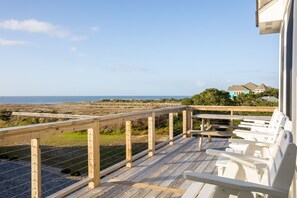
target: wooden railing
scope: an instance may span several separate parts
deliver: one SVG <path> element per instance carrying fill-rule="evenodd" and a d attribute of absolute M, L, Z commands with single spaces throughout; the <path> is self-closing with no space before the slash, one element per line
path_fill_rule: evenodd
<path fill-rule="evenodd" d="M 62 197 L 86 185 L 88 185 L 91 190 L 100 184 L 100 177 L 106 175 L 123 166 L 132 167 L 132 162 L 137 159 L 145 155 L 153 156 L 156 149 L 168 144 L 172 145 L 174 140 L 182 136 L 186 138 L 186 133 L 190 126 L 188 126 L 189 115 L 186 106 L 179 106 L 177 107 L 170 107 L 166 108 L 140 111 L 138 112 L 124 113 L 102 116 L 94 116 L 90 118 L 80 118 L 73 120 L 42 124 L 7 128 L 0 129 L 0 145 L 3 146 L 3 145 L 20 143 L 26 140 L 31 140 L 31 193 L 32 197 L 41 197 L 42 190 L 41 187 L 41 163 L 40 140 L 42 138 L 64 133 L 67 133 L 87 129 L 88 137 L 88 177 L 50 196 L 51 197 Z M 108 168 L 100 172 L 100 154 L 99 135 L 101 127 L 117 123 L 126 121 L 126 160 Z M 148 118 L 148 149 L 132 157 L 131 130 L 131 121 L 141 119 Z M 169 114 L 169 140 L 162 143 L 156 146 L 155 133 L 155 116 L 163 115 L 165 114 Z M 183 112 L 183 135 L 173 137 L 173 114 Z"/>
<path fill-rule="evenodd" d="M 196 105 L 192 105 L 187 107 L 189 108 L 187 109 L 193 110 L 210 111 L 222 111 L 239 112 L 273 112 L 276 107 L 267 107 L 249 106 L 212 106 Z"/>
<path fill-rule="evenodd" d="M 163 103 L 145 102 L 93 102 L 95 103 L 91 103 L 91 105 L 106 106 L 138 106 L 142 106 L 140 107 L 147 106 L 154 106 L 165 107 L 169 107 L 178 106 L 182 104 L 178 102 L 171 102 L 173 103 L 167 102 L 168 103 Z"/>
<path fill-rule="evenodd" d="M 88 137 L 88 177 L 70 186 L 51 195 L 50 197 L 63 197 L 84 186 L 88 185 L 89 189 L 92 189 L 100 185 L 100 177 L 104 176 L 124 166 L 129 167 L 133 167 L 133 161 L 145 155 L 152 156 L 154 155 L 156 149 L 168 144 L 172 145 L 175 140 L 181 137 L 186 138 L 188 130 L 192 129 L 192 122 L 191 115 L 193 114 L 193 110 L 222 111 L 250 111 L 271 112 L 276 108 L 272 107 L 242 107 L 220 106 L 175 106 L 177 107 L 172 107 L 117 114 L 101 116 L 96 116 L 84 117 L 74 116 L 68 118 L 75 118 L 75 120 L 62 121 L 58 122 L 25 126 L 6 128 L 0 129 L 0 146 L 1 146 L 11 143 L 15 144 L 27 140 L 31 140 L 31 193 L 32 197 L 41 197 L 42 190 L 41 187 L 41 163 L 40 140 L 42 138 L 64 133 L 67 133 L 87 129 Z M 117 123 L 125 121 L 126 127 L 126 160 L 116 164 L 100 172 L 100 147 L 99 143 L 101 127 Z M 148 119 L 148 149 L 142 152 L 132 156 L 132 145 L 131 141 L 132 121 L 145 118 Z M 155 131 L 155 116 L 164 115 L 169 114 L 169 140 L 157 145 L 156 146 Z M 174 137 L 173 132 L 173 123 L 174 113 L 180 113 L 181 111 L 183 115 L 183 127 L 182 134 Z M 22 115 L 21 113 L 17 115 Z"/>

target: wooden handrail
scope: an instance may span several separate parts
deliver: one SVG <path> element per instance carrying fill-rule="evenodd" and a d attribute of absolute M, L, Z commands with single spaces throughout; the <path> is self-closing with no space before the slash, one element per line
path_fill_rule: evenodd
<path fill-rule="evenodd" d="M 213 111 L 232 111 L 243 112 L 241 111 L 250 112 L 272 112 L 278 107 L 270 107 L 246 106 L 213 106 L 195 105 L 191 105 L 187 107 L 193 110 Z"/>
<path fill-rule="evenodd" d="M 4 128 L 0 129 L 0 145 L 4 145 L 4 143 L 17 143 L 36 138 L 46 137 L 58 134 L 72 132 L 87 129 L 91 126 L 94 121 L 100 121 L 100 127 L 105 126 L 116 123 L 135 120 L 144 118 L 148 118 L 153 112 L 157 116 L 172 113 L 176 113 L 186 109 L 186 106 L 179 106 L 177 107 L 172 107 L 140 111 L 125 113 L 114 114 L 102 116 L 95 116 L 91 118 L 85 118 L 74 120 L 62 121 L 51 123 L 37 124 L 33 125 L 23 126 Z"/>

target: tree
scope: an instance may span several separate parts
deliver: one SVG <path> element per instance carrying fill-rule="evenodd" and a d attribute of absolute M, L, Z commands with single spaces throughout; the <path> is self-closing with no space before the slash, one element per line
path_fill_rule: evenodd
<path fill-rule="evenodd" d="M 244 93 L 240 94 L 236 97 L 235 96 L 234 101 L 237 105 L 242 106 L 277 106 L 277 103 L 263 100 L 260 98 L 263 96 L 262 93 L 256 94 L 251 93 L 247 94 L 242 94 Z"/>
<path fill-rule="evenodd" d="M 261 93 L 259 93 L 259 96 L 263 97 L 264 96 L 273 96 L 277 98 L 278 98 L 279 90 L 275 88 L 271 88 Z"/>
<path fill-rule="evenodd" d="M 193 96 L 192 99 L 194 105 L 214 105 L 229 106 L 234 105 L 234 101 L 229 97 L 229 93 L 225 91 L 216 89 L 214 88 L 209 88 L 198 94 Z"/>
<path fill-rule="evenodd" d="M 193 105 L 194 103 L 192 99 L 193 98 L 185 98 L 183 99 L 182 100 L 182 105 Z"/>
<path fill-rule="evenodd" d="M 234 98 L 235 103 L 240 106 L 257 106 L 257 101 L 256 103 L 257 95 L 252 93 L 246 94 L 242 93 L 240 94 Z"/>

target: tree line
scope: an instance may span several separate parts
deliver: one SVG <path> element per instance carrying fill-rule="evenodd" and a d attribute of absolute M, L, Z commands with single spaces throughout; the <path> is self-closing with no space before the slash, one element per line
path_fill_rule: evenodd
<path fill-rule="evenodd" d="M 267 96 L 272 96 L 278 98 L 278 89 L 272 88 L 261 93 L 252 93 L 246 94 L 242 93 L 237 96 L 233 97 L 235 98 L 230 98 L 229 94 L 227 91 L 215 89 L 216 88 L 209 88 L 198 94 L 197 94 L 190 98 L 186 98 L 182 99 L 182 104 L 185 105 L 206 105 L 227 106 L 276 106 L 279 104 L 276 102 L 267 101 L 260 98 Z"/>

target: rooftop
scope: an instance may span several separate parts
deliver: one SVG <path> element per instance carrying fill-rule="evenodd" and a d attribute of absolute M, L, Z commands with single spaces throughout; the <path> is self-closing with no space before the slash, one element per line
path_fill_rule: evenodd
<path fill-rule="evenodd" d="M 253 90 L 267 90 L 270 88 L 264 84 L 262 84 L 260 85 Z"/>
<path fill-rule="evenodd" d="M 242 85 L 233 85 L 229 87 L 228 90 L 229 91 L 251 91 L 249 89 Z"/>
<path fill-rule="evenodd" d="M 244 84 L 243 86 L 249 89 L 249 90 L 253 90 L 258 87 L 257 85 L 251 82 Z"/>
<path fill-rule="evenodd" d="M 263 83 L 260 85 L 259 86 L 251 82 L 247 83 L 243 85 L 233 85 L 229 87 L 227 91 L 250 91 L 254 92 L 256 90 L 267 90 L 271 88 L 270 86 L 267 86 L 264 84 Z"/>

